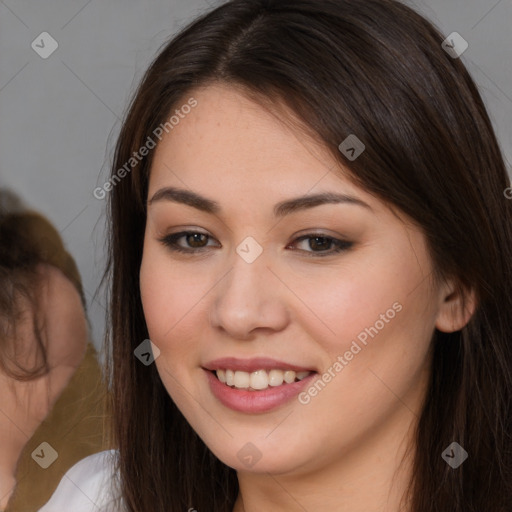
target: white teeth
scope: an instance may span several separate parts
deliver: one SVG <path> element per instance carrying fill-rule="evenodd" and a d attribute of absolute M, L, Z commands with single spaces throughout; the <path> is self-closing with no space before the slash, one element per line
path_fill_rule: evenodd
<path fill-rule="evenodd" d="M 269 383 L 269 379 L 266 370 L 259 370 L 250 374 L 250 387 L 256 390 L 262 390 L 268 388 Z"/>
<path fill-rule="evenodd" d="M 274 369 L 269 372 L 269 385 L 272 386 L 279 386 L 283 384 L 284 378 L 283 371 Z"/>
<path fill-rule="evenodd" d="M 240 389 L 259 390 L 266 390 L 269 386 L 274 387 L 282 385 L 283 383 L 290 384 L 297 380 L 301 380 L 310 375 L 311 371 L 305 371 L 297 372 L 289 370 L 285 370 L 273 369 L 269 371 L 262 369 L 251 373 L 242 371 L 235 371 L 227 369 L 218 369 L 216 374 L 220 382 L 225 383 L 226 385 Z"/>
<path fill-rule="evenodd" d="M 234 376 L 234 385 L 235 387 L 244 389 L 249 388 L 250 384 L 250 374 L 246 372 L 240 371 L 235 371 Z"/>
<path fill-rule="evenodd" d="M 284 381 L 289 384 L 295 381 L 296 373 L 295 371 L 285 371 L 284 374 Z"/>

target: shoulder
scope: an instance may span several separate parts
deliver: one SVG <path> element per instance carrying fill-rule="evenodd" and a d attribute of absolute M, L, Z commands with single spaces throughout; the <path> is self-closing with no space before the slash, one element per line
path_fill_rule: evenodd
<path fill-rule="evenodd" d="M 62 512 L 62 510 L 73 510 L 73 512 L 122 512 L 121 508 L 116 508 L 116 464 L 118 454 L 116 450 L 107 450 L 89 456 L 79 461 L 66 472 L 49 501 L 41 508 L 38 512 Z"/>

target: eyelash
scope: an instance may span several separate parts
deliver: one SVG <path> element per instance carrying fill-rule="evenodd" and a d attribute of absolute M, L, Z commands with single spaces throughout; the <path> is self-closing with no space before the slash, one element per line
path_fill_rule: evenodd
<path fill-rule="evenodd" d="M 309 233 L 299 237 L 294 240 L 295 243 L 308 239 L 319 238 L 332 241 L 336 248 L 328 252 L 326 251 L 319 252 L 315 251 L 302 251 L 308 254 L 308 257 L 325 257 L 340 253 L 349 249 L 353 246 L 353 242 L 351 242 L 330 237 L 320 233 Z M 184 236 L 197 234 L 205 236 L 209 239 L 213 238 L 204 233 L 197 231 L 185 231 L 165 236 L 159 239 L 160 242 L 172 251 L 191 255 L 192 254 L 205 251 L 208 247 L 186 249 L 178 245 L 177 241 Z"/>

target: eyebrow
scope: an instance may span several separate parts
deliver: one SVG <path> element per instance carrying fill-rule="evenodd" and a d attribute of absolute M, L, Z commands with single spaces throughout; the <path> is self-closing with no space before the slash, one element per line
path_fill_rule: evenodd
<path fill-rule="evenodd" d="M 371 207 L 363 201 L 355 197 L 349 195 L 330 192 L 316 193 L 318 194 L 300 196 L 277 203 L 274 207 L 274 217 L 283 217 L 294 212 L 307 209 L 326 204 L 338 204 L 342 203 L 349 204 L 358 205 L 373 211 Z M 202 196 L 192 191 L 174 187 L 165 187 L 156 191 L 152 198 L 148 201 L 148 205 L 162 201 L 170 201 L 187 205 L 210 214 L 220 214 L 221 210 L 220 204 L 216 201 Z"/>

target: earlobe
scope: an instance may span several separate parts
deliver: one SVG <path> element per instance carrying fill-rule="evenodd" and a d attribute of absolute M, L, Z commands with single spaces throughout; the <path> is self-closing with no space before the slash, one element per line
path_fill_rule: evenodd
<path fill-rule="evenodd" d="M 454 286 L 450 280 L 446 285 L 444 292 L 441 298 L 441 302 L 436 320 L 435 327 L 440 331 L 448 333 L 454 332 L 460 330 L 468 324 L 476 309 L 476 298 L 474 290 L 470 290 Z"/>

